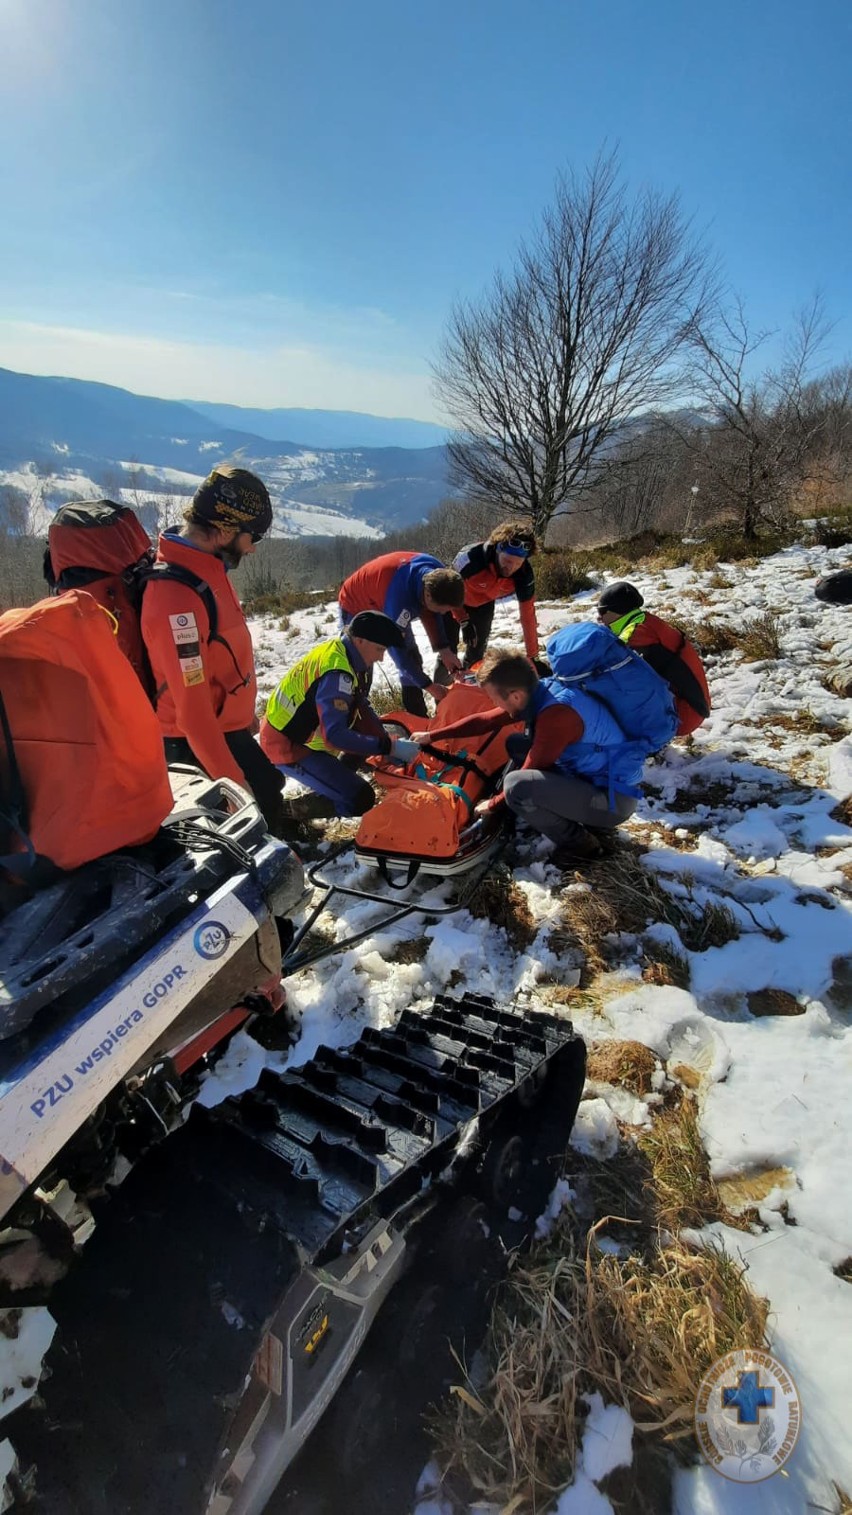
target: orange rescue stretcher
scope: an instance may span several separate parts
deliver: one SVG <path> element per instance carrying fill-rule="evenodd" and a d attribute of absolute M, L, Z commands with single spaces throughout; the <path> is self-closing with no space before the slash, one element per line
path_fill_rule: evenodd
<path fill-rule="evenodd" d="M 371 762 L 383 794 L 376 806 L 362 817 L 354 843 L 347 839 L 307 870 L 307 878 L 319 894 L 283 956 L 283 973 L 290 975 L 344 948 L 351 948 L 410 915 L 420 912 L 435 918 L 455 913 L 460 908 L 458 898 L 440 904 L 429 890 L 427 902 L 406 892 L 420 875 L 441 879 L 471 873 L 465 887 L 485 872 L 507 838 L 500 810 L 482 819 L 472 814 L 477 803 L 498 791 L 509 760 L 505 742 L 510 734 L 521 729 L 521 722 L 491 730 L 476 738 L 442 739 L 441 730 L 463 717 L 491 707 L 488 699 L 473 681 L 454 684 L 431 721 L 398 711 L 384 718 L 388 731 L 402 737 L 428 728 L 430 739 L 416 762 L 401 770 L 379 757 Z M 337 896 L 377 905 L 387 912 L 341 939 L 314 949 L 306 946 L 315 922 Z M 329 871 L 354 848 L 355 859 L 381 872 L 382 882 L 372 890 Z"/>
<path fill-rule="evenodd" d="M 473 737 L 443 739 L 442 730 L 464 717 L 492 708 L 492 703 L 473 680 L 454 683 L 432 718 L 427 720 L 402 711 L 383 718 L 388 730 L 397 737 L 427 730 L 431 739 L 415 762 L 403 770 L 380 758 L 372 759 L 375 781 L 385 791 L 375 806 L 362 817 L 354 844 L 358 860 L 379 870 L 388 881 L 402 873 L 405 885 L 420 874 L 444 878 L 464 873 L 482 861 L 502 843 L 499 812 L 492 818 L 474 816 L 475 805 L 496 792 L 509 761 L 506 745 L 508 735 L 523 729 L 520 722 Z"/>

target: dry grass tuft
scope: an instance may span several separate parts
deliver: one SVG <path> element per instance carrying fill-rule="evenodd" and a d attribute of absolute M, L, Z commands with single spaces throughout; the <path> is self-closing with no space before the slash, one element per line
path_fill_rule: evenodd
<path fill-rule="evenodd" d="M 423 962 L 430 945 L 429 939 L 422 935 L 399 942 L 388 956 L 388 960 L 401 965 Z"/>
<path fill-rule="evenodd" d="M 829 814 L 829 818 L 834 821 L 852 827 L 852 795 L 850 795 L 836 805 Z"/>
<path fill-rule="evenodd" d="M 659 1065 L 658 1060 L 652 1051 L 640 1042 L 626 1040 L 622 1041 L 607 1041 L 593 1045 L 588 1053 L 586 1070 L 587 1078 L 595 1082 L 617 1084 L 636 1094 L 650 1093 L 652 1086 L 652 1077 Z"/>
<path fill-rule="evenodd" d="M 641 934 L 651 922 L 663 922 L 676 930 L 686 951 L 702 951 L 738 938 L 741 929 L 731 910 L 724 904 L 699 905 L 691 896 L 686 874 L 679 881 L 687 886 L 686 897 L 670 893 L 653 870 L 642 868 L 640 854 L 628 846 L 619 851 L 618 869 L 600 869 L 593 889 L 568 892 L 564 902 L 564 928 L 568 944 L 573 940 L 583 950 L 589 974 L 606 971 L 619 957 L 618 933 Z M 666 982 L 682 982 L 685 987 L 689 980 L 688 962 L 675 949 L 654 944 L 647 947 L 646 958 L 666 965 L 671 976 Z"/>
<path fill-rule="evenodd" d="M 671 986 L 688 989 L 691 981 L 691 973 L 688 959 L 671 946 L 648 938 L 643 945 L 644 965 L 642 971 L 642 977 L 645 982 L 663 986 Z"/>
<path fill-rule="evenodd" d="M 690 1095 L 683 1094 L 676 1104 L 662 1110 L 656 1117 L 650 1130 L 639 1134 L 638 1147 L 649 1161 L 659 1223 L 665 1230 L 674 1233 L 685 1227 L 700 1227 L 716 1220 L 723 1220 L 730 1224 L 737 1224 L 724 1205 L 718 1190 L 710 1175 L 709 1162 L 699 1134 L 696 1103 Z"/>
<path fill-rule="evenodd" d="M 595 587 L 586 570 L 587 566 L 581 556 L 565 549 L 544 550 L 536 557 L 536 590 L 540 600 L 567 599 L 576 593 Z"/>
<path fill-rule="evenodd" d="M 826 720 L 812 711 L 808 706 L 796 712 L 776 712 L 753 723 L 762 728 L 779 728 L 798 735 L 830 734 L 836 736 L 838 729 L 837 724 Z"/>
<path fill-rule="evenodd" d="M 474 917 L 487 919 L 493 924 L 505 930 L 509 942 L 516 951 L 522 952 L 531 944 L 537 933 L 537 927 L 525 895 L 515 882 L 511 873 L 507 868 L 499 866 L 493 869 L 480 880 L 471 898 L 465 900 L 466 908 Z"/>
<path fill-rule="evenodd" d="M 716 655 L 739 650 L 746 661 L 753 661 L 777 659 L 780 655 L 780 624 L 777 616 L 771 611 L 739 624 L 709 619 L 702 621 L 687 621 L 680 617 L 676 621 L 677 626 L 695 644 L 702 656 Z"/>
<path fill-rule="evenodd" d="M 748 1008 L 751 1014 L 756 1017 L 771 1016 L 796 1016 L 805 1014 L 806 1007 L 791 993 L 780 988 L 768 987 L 763 989 L 749 992 L 746 997 Z"/>
<path fill-rule="evenodd" d="M 699 1378 L 725 1351 L 763 1343 L 768 1306 L 749 1292 L 739 1266 L 718 1250 L 695 1252 L 675 1243 L 649 1259 L 602 1254 L 596 1247 L 593 1229 L 583 1256 L 566 1224 L 522 1264 L 516 1260 L 484 1347 L 491 1374 L 480 1389 L 469 1381 L 455 1387 L 451 1404 L 433 1423 L 440 1462 L 461 1477 L 473 1496 L 492 1500 L 514 1515 L 542 1510 L 572 1479 L 585 1410 L 580 1396 L 598 1390 L 607 1401 L 625 1405 L 640 1431 L 678 1447 L 691 1439 L 694 1395 Z"/>
<path fill-rule="evenodd" d="M 402 707 L 400 691 L 390 685 L 386 679 L 382 678 L 375 678 L 369 695 L 369 700 L 372 707 L 380 716 L 384 716 L 402 711 Z"/>
<path fill-rule="evenodd" d="M 823 687 L 840 698 L 845 699 L 852 698 L 852 665 L 847 663 L 832 670 L 823 681 Z"/>
<path fill-rule="evenodd" d="M 248 585 L 248 595 L 242 600 L 243 608 L 248 615 L 265 614 L 277 614 L 281 616 L 287 616 L 299 610 L 316 607 L 317 603 L 323 599 L 336 599 L 336 591 L 332 589 L 322 592 L 312 592 L 295 589 L 282 583 L 277 587 L 268 588 L 266 579 L 257 581 L 261 592 L 252 593 L 252 585 Z"/>
<path fill-rule="evenodd" d="M 737 627 L 724 622 L 711 620 L 701 621 L 690 621 L 678 616 L 675 624 L 695 645 L 702 656 L 717 655 L 736 650 L 739 645 L 739 632 Z"/>
<path fill-rule="evenodd" d="M 845 1282 L 852 1283 L 852 1255 L 834 1267 L 833 1270 L 834 1274 Z"/>
<path fill-rule="evenodd" d="M 739 646 L 746 661 L 776 660 L 781 656 L 780 623 L 777 616 L 771 611 L 767 612 L 744 623 L 739 638 Z"/>
<path fill-rule="evenodd" d="M 770 1168 L 753 1168 L 718 1181 L 718 1191 L 724 1205 L 735 1214 L 760 1204 L 776 1189 L 789 1190 L 795 1188 L 796 1180 L 793 1171 L 784 1165 Z"/>
<path fill-rule="evenodd" d="M 720 947 L 730 941 L 738 939 L 741 933 L 739 924 L 729 907 L 722 904 L 708 903 L 696 914 L 683 910 L 677 928 L 684 946 L 688 951 L 701 952 L 713 947 Z"/>
<path fill-rule="evenodd" d="M 676 851 L 686 852 L 693 849 L 697 827 L 691 826 L 687 835 L 677 836 L 675 829 L 660 821 L 646 822 L 633 818 L 630 823 L 629 838 L 644 851 L 664 846 Z M 691 739 L 686 737 L 684 745 L 688 744 Z"/>

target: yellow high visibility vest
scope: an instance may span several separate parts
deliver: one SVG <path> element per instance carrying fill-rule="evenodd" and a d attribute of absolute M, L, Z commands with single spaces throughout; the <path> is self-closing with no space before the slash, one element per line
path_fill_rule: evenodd
<path fill-rule="evenodd" d="M 609 629 L 621 640 L 626 643 L 630 641 L 633 631 L 645 620 L 645 611 L 638 609 L 629 612 L 613 622 L 609 623 Z"/>
<path fill-rule="evenodd" d="M 267 702 L 266 717 L 270 725 L 283 732 L 287 730 L 308 699 L 311 689 L 325 674 L 335 671 L 348 674 L 353 682 L 353 689 L 357 687 L 358 680 L 349 660 L 342 639 L 337 637 L 320 644 L 304 656 L 284 676 Z M 300 734 L 294 738 L 318 752 L 328 749 L 315 725 L 311 736 Z"/>

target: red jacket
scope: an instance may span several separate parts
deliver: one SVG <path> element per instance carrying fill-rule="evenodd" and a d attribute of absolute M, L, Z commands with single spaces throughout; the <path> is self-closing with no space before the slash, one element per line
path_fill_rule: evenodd
<path fill-rule="evenodd" d="M 448 645 L 443 616 L 428 610 L 423 603 L 423 581 L 429 572 L 444 566 L 438 559 L 424 553 L 409 551 L 399 551 L 383 555 L 368 562 L 346 579 L 339 590 L 339 606 L 349 617 L 367 609 L 385 613 L 405 631 L 416 618 L 421 620 L 433 649 L 438 652 Z"/>
<path fill-rule="evenodd" d="M 157 561 L 181 565 L 209 583 L 217 602 L 218 626 L 216 640 L 209 640 L 209 617 L 200 596 L 191 589 L 171 580 L 151 581 L 145 589 L 140 624 L 155 680 L 157 713 L 164 736 L 184 736 L 207 773 L 213 778 L 226 777 L 243 784 L 246 780 L 225 742 L 224 733 L 253 727 L 257 694 L 251 637 L 243 612 L 222 561 L 216 555 L 193 548 L 186 540 L 167 534 L 159 538 Z"/>
<path fill-rule="evenodd" d="M 676 735 L 685 735 L 696 729 L 710 712 L 711 704 L 709 689 L 704 668 L 696 648 L 679 630 L 654 614 L 643 611 L 628 639 L 628 645 L 641 654 L 649 663 L 669 684 L 675 697 L 678 724 Z"/>
<path fill-rule="evenodd" d="M 464 622 L 468 610 L 513 595 L 517 597 L 526 653 L 530 657 L 538 656 L 539 648 L 535 608 L 535 583 L 533 570 L 529 558 L 524 561 L 515 575 L 502 576 L 497 556 L 498 550 L 492 543 L 482 542 L 465 547 L 454 559 L 453 566 L 463 576 L 465 592 L 464 609 L 452 612 L 458 622 Z"/>

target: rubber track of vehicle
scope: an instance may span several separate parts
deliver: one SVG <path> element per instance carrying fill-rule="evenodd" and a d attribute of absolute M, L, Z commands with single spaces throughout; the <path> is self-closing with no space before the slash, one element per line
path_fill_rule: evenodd
<path fill-rule="evenodd" d="M 203 1515 L 217 1457 L 268 1324 L 304 1258 L 325 1260 L 342 1252 L 345 1233 L 370 1218 L 395 1216 L 453 1161 L 462 1136 L 494 1130 L 504 1104 L 523 1123 L 523 1091 L 560 1053 L 572 1052 L 568 1080 L 555 1086 L 551 1119 L 565 1146 L 566 1097 L 575 1109 L 582 1085 L 582 1046 L 565 1019 L 495 1009 L 491 1001 L 469 994 L 459 1002 L 440 997 L 429 1012 L 406 1010 L 392 1029 L 367 1029 L 348 1050 L 321 1049 L 309 1063 L 281 1074 L 265 1070 L 255 1090 L 212 1111 L 196 1109 L 187 1125 L 146 1157 L 112 1198 L 100 1204 L 95 1235 L 50 1304 L 59 1325 L 37 1405 L 11 1417 L 9 1433 L 24 1467 L 32 1463 L 35 1500 L 26 1509 L 45 1515 Z"/>

